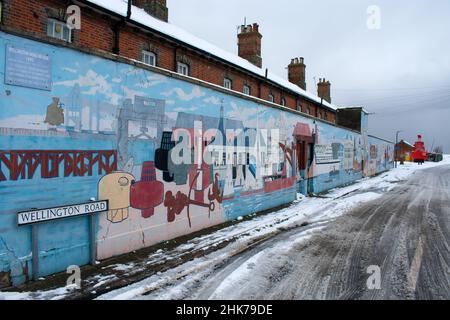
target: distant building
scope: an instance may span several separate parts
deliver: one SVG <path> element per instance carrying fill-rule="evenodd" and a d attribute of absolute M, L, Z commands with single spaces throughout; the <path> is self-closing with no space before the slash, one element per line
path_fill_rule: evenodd
<path fill-rule="evenodd" d="M 396 153 L 395 155 L 396 161 L 401 161 L 402 159 L 405 161 L 411 161 L 411 153 L 414 149 L 414 146 L 410 143 L 404 140 L 401 140 L 396 146 Z"/>

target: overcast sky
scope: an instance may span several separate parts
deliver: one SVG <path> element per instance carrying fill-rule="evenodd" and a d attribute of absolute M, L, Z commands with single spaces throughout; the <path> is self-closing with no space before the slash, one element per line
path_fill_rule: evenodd
<path fill-rule="evenodd" d="M 423 134 L 428 147 L 442 145 L 446 152 L 450 154 L 450 1 L 446 0 L 375 0 L 371 1 L 359 0 L 325 0 L 321 1 L 305 0 L 282 0 L 272 1 L 264 0 L 168 0 L 170 22 L 230 52 L 237 53 L 237 27 L 247 19 L 248 24 L 258 21 L 263 38 L 263 64 L 274 73 L 287 78 L 287 66 L 292 58 L 303 56 L 307 67 L 307 91 L 316 92 L 316 83 L 322 76 L 332 82 L 332 102 L 338 105 L 361 105 L 374 114 L 370 116 L 370 133 L 394 140 L 396 131 L 402 130 L 400 137 L 413 143 L 418 133 Z M 368 29 L 368 19 L 374 16 L 367 13 L 368 8 L 373 5 L 379 6 L 381 12 L 380 29 Z"/>

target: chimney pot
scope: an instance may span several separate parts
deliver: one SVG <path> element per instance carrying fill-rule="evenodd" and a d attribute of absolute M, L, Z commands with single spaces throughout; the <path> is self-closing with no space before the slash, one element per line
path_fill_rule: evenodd
<path fill-rule="evenodd" d="M 330 103 L 331 103 L 331 83 L 324 78 L 320 78 L 319 80 L 318 91 L 318 96 L 324 100 Z"/>
<path fill-rule="evenodd" d="M 134 0 L 133 5 L 145 10 L 147 13 L 158 19 L 163 21 L 168 22 L 168 14 L 167 1 L 165 0 Z"/>
<path fill-rule="evenodd" d="M 262 36 L 259 32 L 259 25 L 256 23 L 246 25 L 241 27 L 241 32 L 238 36 L 238 55 L 242 58 L 247 60 L 253 64 L 261 68 L 262 67 L 261 48 L 261 42 Z"/>
<path fill-rule="evenodd" d="M 291 60 L 291 64 L 288 67 L 288 76 L 289 82 L 290 82 L 296 85 L 304 90 L 306 90 L 306 65 L 302 63 L 300 63 L 300 58 L 296 57 Z"/>

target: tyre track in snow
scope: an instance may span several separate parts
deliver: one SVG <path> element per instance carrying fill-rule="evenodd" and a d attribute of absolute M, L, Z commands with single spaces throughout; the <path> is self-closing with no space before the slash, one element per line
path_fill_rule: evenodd
<path fill-rule="evenodd" d="M 215 279 L 205 282 L 199 290 L 198 298 L 247 299 L 450 299 L 449 267 L 450 261 L 449 241 L 450 193 L 450 166 L 443 166 L 416 172 L 410 179 L 378 199 L 363 205 L 348 214 L 338 218 L 324 230 L 310 239 L 293 245 L 285 252 L 280 252 L 275 243 L 295 240 L 295 230 L 276 238 L 260 247 L 254 249 L 218 271 Z M 260 254 L 252 265 L 252 275 L 230 283 L 229 288 L 220 288 L 220 284 L 240 266 L 264 249 L 265 255 Z M 371 290 L 367 289 L 367 268 L 372 265 L 380 266 L 381 272 L 381 290 Z"/>

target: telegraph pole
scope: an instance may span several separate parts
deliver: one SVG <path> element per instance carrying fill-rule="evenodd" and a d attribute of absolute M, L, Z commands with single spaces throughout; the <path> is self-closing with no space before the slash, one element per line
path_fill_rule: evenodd
<path fill-rule="evenodd" d="M 401 130 L 396 132 L 396 140 L 394 156 L 395 168 L 397 168 L 397 164 L 398 152 L 398 137 L 401 132 L 404 132 L 402 131 Z"/>

